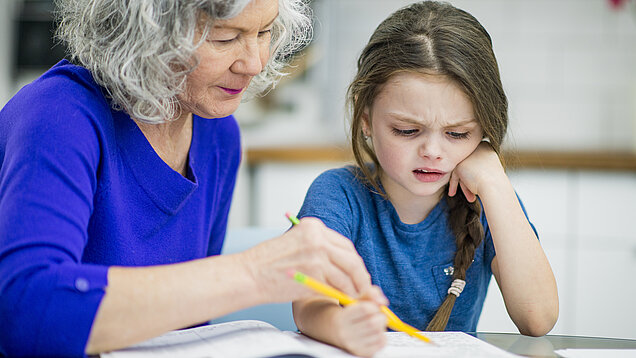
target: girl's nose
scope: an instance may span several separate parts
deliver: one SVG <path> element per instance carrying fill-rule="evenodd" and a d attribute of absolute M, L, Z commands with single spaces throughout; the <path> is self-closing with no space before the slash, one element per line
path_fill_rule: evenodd
<path fill-rule="evenodd" d="M 440 159 L 442 153 L 441 146 L 439 140 L 433 136 L 426 136 L 423 140 L 418 149 L 418 153 L 420 157 L 428 158 L 433 160 Z"/>

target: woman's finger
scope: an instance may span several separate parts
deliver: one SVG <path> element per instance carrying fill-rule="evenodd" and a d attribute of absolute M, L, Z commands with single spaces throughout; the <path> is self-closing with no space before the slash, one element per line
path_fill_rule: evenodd
<path fill-rule="evenodd" d="M 366 269 L 362 260 L 357 253 L 353 254 L 343 249 L 335 248 L 328 253 L 330 260 L 330 266 L 334 268 L 328 271 L 326 279 L 328 284 L 354 297 L 357 297 L 371 286 L 370 276 Z"/>
<path fill-rule="evenodd" d="M 356 297 L 371 286 L 370 276 L 362 259 L 349 239 L 330 229 L 317 219 L 313 218 L 302 219 L 289 233 L 296 236 L 291 238 L 292 242 L 298 246 L 298 252 L 292 252 L 292 261 L 298 262 L 292 268 L 301 271 L 346 293 Z"/>

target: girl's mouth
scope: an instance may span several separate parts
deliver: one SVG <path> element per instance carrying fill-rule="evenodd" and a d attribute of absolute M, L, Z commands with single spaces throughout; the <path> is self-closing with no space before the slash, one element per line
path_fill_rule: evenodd
<path fill-rule="evenodd" d="M 431 182 L 435 182 L 441 179 L 445 174 L 445 173 L 438 171 L 430 169 L 414 169 L 413 173 L 416 179 L 422 182 L 430 183 Z"/>

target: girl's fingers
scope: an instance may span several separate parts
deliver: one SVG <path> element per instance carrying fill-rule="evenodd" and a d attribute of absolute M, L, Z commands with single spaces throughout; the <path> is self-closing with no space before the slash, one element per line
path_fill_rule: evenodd
<path fill-rule="evenodd" d="M 451 176 L 449 182 L 449 190 L 448 194 L 451 198 L 452 197 L 456 194 L 457 190 L 457 186 L 459 183 L 459 179 L 455 172 L 453 171 L 451 174 Z"/>
<path fill-rule="evenodd" d="M 339 324 L 343 331 L 341 335 L 341 341 L 346 350 L 356 355 L 366 357 L 371 356 L 383 347 L 386 343 L 386 338 L 384 333 L 386 330 L 386 318 L 379 310 L 378 306 L 369 302 L 362 302 L 345 308 L 342 313 L 343 315 Z"/>
<path fill-rule="evenodd" d="M 371 336 L 367 336 L 360 340 L 355 342 L 350 342 L 347 350 L 357 356 L 364 357 L 371 357 L 380 350 L 386 345 L 386 338 L 383 332 L 380 334 Z"/>
<path fill-rule="evenodd" d="M 460 182 L 459 184 L 467 200 L 472 203 L 476 200 L 476 195 L 471 191 L 462 183 Z"/>

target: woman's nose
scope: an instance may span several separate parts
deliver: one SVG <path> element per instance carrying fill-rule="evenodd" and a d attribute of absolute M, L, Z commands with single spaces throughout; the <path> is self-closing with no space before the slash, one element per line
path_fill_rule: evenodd
<path fill-rule="evenodd" d="M 244 44 L 243 49 L 241 54 L 233 66 L 233 71 L 236 73 L 245 74 L 251 76 L 256 76 L 262 71 L 264 66 L 262 57 L 261 56 L 261 49 L 258 43 L 256 42 L 248 42 Z"/>

